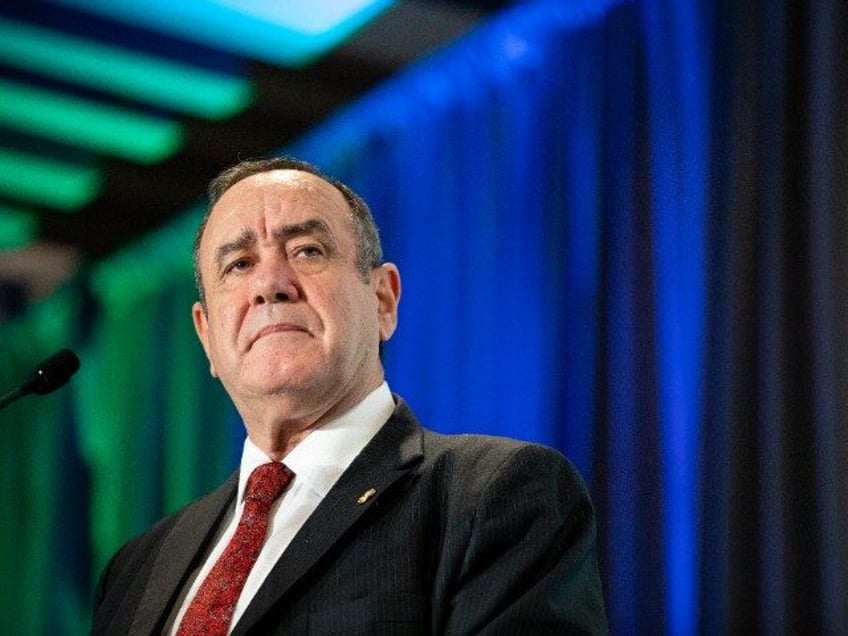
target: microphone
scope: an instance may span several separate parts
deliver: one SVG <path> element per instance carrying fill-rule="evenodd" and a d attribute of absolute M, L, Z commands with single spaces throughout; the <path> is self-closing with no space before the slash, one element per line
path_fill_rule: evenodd
<path fill-rule="evenodd" d="M 41 395 L 49 393 L 63 386 L 79 368 L 80 362 L 76 354 L 69 349 L 62 349 L 42 362 L 38 366 L 21 386 L 0 398 L 0 408 L 4 407 L 16 399 L 30 393 Z"/>

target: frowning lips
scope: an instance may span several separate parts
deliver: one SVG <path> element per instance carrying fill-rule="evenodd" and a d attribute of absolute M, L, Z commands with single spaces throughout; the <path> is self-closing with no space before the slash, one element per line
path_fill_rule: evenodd
<path fill-rule="evenodd" d="M 292 323 L 282 322 L 265 326 L 256 333 L 250 340 L 250 346 L 252 347 L 255 342 L 266 336 L 281 333 L 299 333 L 310 334 L 309 330 L 305 327 Z"/>

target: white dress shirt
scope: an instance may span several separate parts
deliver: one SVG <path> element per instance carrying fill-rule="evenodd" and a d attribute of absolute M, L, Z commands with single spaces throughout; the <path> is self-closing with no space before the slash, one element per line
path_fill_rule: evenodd
<path fill-rule="evenodd" d="M 267 539 L 246 581 L 230 624 L 232 629 L 275 564 L 296 534 L 349 465 L 390 417 L 395 405 L 388 386 L 385 382 L 351 410 L 307 435 L 282 461 L 295 475 L 287 489 L 271 508 Z M 185 612 L 204 579 L 225 548 L 235 531 L 243 508 L 243 497 L 248 477 L 255 468 L 272 460 L 247 438 L 245 442 L 241 461 L 236 506 L 205 562 L 195 574 L 188 591 L 176 605 L 179 609 L 166 632 L 174 635 Z"/>

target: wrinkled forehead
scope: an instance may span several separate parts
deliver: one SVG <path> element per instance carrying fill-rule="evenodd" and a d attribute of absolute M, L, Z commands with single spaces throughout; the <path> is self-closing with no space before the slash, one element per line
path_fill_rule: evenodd
<path fill-rule="evenodd" d="M 313 174 L 297 170 L 283 169 L 255 174 L 240 180 L 225 191 L 210 211 L 200 248 L 205 251 L 204 246 L 216 243 L 230 234 L 241 232 L 245 227 L 259 223 L 269 225 L 298 223 L 311 219 L 322 219 L 342 242 L 347 235 L 353 240 L 353 216 L 350 206 L 340 191 L 333 185 Z"/>
<path fill-rule="evenodd" d="M 256 204 L 272 205 L 294 200 L 306 205 L 317 205 L 344 212 L 351 212 L 347 202 L 338 188 L 314 174 L 294 169 L 280 169 L 255 174 L 240 180 L 227 189 L 212 209 L 212 215 L 216 210 L 233 208 L 245 211 L 256 211 Z"/>

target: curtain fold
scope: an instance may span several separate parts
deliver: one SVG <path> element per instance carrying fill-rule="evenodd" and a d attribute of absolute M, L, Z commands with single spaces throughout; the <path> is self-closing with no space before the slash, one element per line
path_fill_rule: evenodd
<path fill-rule="evenodd" d="M 279 152 L 315 162 L 362 193 L 376 214 L 387 257 L 400 265 L 404 287 L 398 332 L 386 348 L 387 377 L 427 426 L 444 431 L 502 434 L 552 444 L 571 458 L 585 477 L 598 512 L 600 559 L 613 634 L 840 634 L 848 631 L 846 583 L 848 512 L 848 422 L 841 409 L 848 400 L 848 164 L 845 147 L 848 136 L 848 9 L 838 2 L 792 3 L 537 0 L 508 7 L 467 36 L 396 76 Z M 201 211 L 193 208 L 182 219 L 92 269 L 19 321 L 0 325 L 0 383 L 11 388 L 36 360 L 69 343 L 79 351 L 83 367 L 67 388 L 44 398 L 25 398 L 0 413 L 4 439 L 0 469 L 0 575 L 9 594 L 0 595 L 0 609 L 13 633 L 84 634 L 91 588 L 106 560 L 122 542 L 221 481 L 237 464 L 244 432 L 237 415 L 209 370 L 191 325 L 191 242 Z"/>

